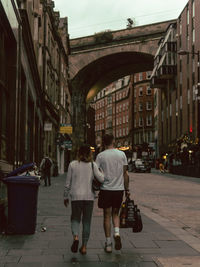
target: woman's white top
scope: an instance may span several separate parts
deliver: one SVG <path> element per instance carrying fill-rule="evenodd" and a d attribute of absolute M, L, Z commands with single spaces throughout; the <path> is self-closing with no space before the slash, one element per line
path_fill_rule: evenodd
<path fill-rule="evenodd" d="M 99 180 L 102 184 L 104 181 L 104 174 L 98 170 L 97 163 L 93 162 L 94 172 L 93 176 L 92 162 L 86 162 L 80 161 L 75 160 L 70 163 L 69 166 L 67 174 L 65 187 L 64 194 L 64 199 L 68 199 L 71 197 L 72 202 L 73 201 L 80 200 L 94 200 L 94 193 L 92 189 L 92 181 L 94 178 L 94 175 Z"/>

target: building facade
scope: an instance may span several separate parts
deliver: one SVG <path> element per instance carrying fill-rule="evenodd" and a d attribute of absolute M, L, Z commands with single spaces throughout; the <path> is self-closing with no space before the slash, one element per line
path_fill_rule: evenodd
<path fill-rule="evenodd" d="M 129 124 L 129 100 L 130 90 L 129 86 L 130 82 L 130 76 L 127 76 L 114 82 L 108 86 L 98 93 L 94 100 L 95 104 L 95 131 L 97 146 L 101 143 L 101 139 L 104 134 L 107 133 L 113 134 L 115 137 L 116 147 L 127 147 L 130 145 Z"/>
<path fill-rule="evenodd" d="M 154 59 L 154 69 L 151 77 L 152 87 L 156 87 L 160 89 L 155 90 L 156 105 L 155 114 L 155 123 L 156 127 L 155 136 L 158 155 L 161 155 L 168 152 L 173 152 L 177 154 L 182 152 L 184 147 L 188 147 L 192 144 L 194 145 L 199 143 L 200 130 L 199 129 L 200 122 L 199 89 L 199 66 L 200 34 L 200 19 L 198 15 L 200 11 L 200 2 L 195 0 L 190 0 L 181 13 L 176 23 L 170 25 L 166 32 L 165 37 L 160 40 L 159 47 Z"/>
<path fill-rule="evenodd" d="M 69 46 L 67 24 L 67 18 L 64 19 L 64 23 L 60 24 L 59 12 L 54 12 L 54 5 L 53 1 L 49 0 L 42 1 L 38 0 L 32 1 L 33 0 L 21 1 L 14 0 L 12 1 L 1 1 L 0 6 L 0 104 L 0 137 L 0 167 L 3 172 L 8 172 L 26 162 L 35 162 L 39 164 L 44 154 L 48 154 L 53 160 L 57 161 L 57 153 L 56 138 L 59 133 L 60 123 L 70 123 L 70 117 L 71 101 L 68 80 L 68 62 Z"/>
<path fill-rule="evenodd" d="M 154 91 L 155 90 L 150 87 L 150 82 L 149 80 L 151 72 L 143 72 L 135 74 L 134 73 L 133 84 L 133 115 L 132 113 L 133 119 L 133 133 L 132 138 L 133 136 L 132 142 L 133 146 L 142 145 L 143 143 L 147 143 L 151 145 L 153 149 L 154 147 Z"/>

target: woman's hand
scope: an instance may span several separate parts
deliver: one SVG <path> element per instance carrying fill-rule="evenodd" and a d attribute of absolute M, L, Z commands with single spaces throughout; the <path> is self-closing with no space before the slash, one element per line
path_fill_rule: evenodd
<path fill-rule="evenodd" d="M 64 203 L 65 207 L 68 207 L 69 203 L 69 199 L 64 199 Z"/>

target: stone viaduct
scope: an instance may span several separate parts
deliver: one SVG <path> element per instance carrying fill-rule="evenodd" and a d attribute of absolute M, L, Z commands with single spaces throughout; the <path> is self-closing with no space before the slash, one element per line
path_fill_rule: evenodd
<path fill-rule="evenodd" d="M 69 57 L 69 64 L 70 82 L 72 94 L 73 112 L 73 141 L 78 144 L 81 141 L 85 139 L 86 125 L 86 106 L 100 90 L 112 82 L 127 75 L 139 72 L 153 70 L 154 56 L 157 50 L 160 38 L 164 36 L 167 29 L 170 24 L 175 22 L 175 20 L 171 20 L 167 21 L 116 31 L 103 33 L 70 40 L 71 53 Z"/>

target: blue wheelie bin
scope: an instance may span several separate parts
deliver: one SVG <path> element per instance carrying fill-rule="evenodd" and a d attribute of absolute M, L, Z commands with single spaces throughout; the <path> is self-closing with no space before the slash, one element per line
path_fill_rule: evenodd
<path fill-rule="evenodd" d="M 8 200 L 8 215 L 6 231 L 7 234 L 35 234 L 37 215 L 37 208 L 38 190 L 40 183 L 37 177 L 29 176 L 14 176 L 12 177 L 4 178 L 3 181 L 7 186 Z"/>
<path fill-rule="evenodd" d="M 10 177 L 19 175 L 34 168 L 35 164 L 36 163 L 28 163 L 26 164 L 25 164 L 21 166 L 13 171 L 7 174 L 7 177 Z"/>

